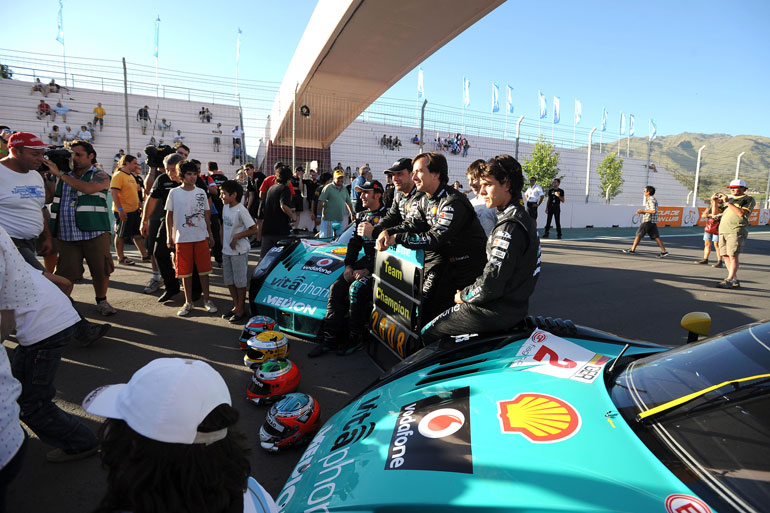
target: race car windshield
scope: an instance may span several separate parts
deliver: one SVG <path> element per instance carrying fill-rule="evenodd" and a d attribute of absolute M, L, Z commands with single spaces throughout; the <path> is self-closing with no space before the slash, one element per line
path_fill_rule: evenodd
<path fill-rule="evenodd" d="M 770 349 L 770 321 L 729 332 L 720 336 L 642 358 L 629 364 L 615 379 L 610 390 L 612 399 L 625 420 L 654 454 L 692 489 L 718 510 L 761 511 L 770 501 Z"/>

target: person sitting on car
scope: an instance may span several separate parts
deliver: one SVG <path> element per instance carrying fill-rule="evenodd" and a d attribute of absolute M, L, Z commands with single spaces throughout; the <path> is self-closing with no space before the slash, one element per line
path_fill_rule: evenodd
<path fill-rule="evenodd" d="M 427 344 L 444 336 L 468 333 L 482 333 L 512 328 L 527 316 L 529 298 L 534 290 L 540 269 L 540 245 L 535 222 L 526 211 L 521 195 L 523 176 L 520 164 L 511 155 L 500 155 L 490 160 L 480 168 L 481 195 L 489 208 L 497 208 L 497 221 L 488 238 L 486 246 L 487 262 L 482 274 L 471 284 L 456 292 L 453 305 L 425 325 L 422 331 L 423 344 Z"/>
<path fill-rule="evenodd" d="M 379 181 L 373 180 L 356 187 L 365 210 L 356 214 L 354 232 L 347 246 L 344 273 L 331 285 L 323 327 L 323 341 L 308 354 L 312 359 L 335 348 L 339 356 L 348 355 L 362 347 L 367 323 L 372 306 L 373 274 L 375 255 L 375 239 L 363 235 L 363 227 L 365 223 L 370 225 L 377 224 L 387 211 L 382 202 L 384 189 Z M 345 317 L 348 317 L 349 337 L 344 336 Z M 365 255 L 359 259 L 359 253 L 363 247 Z"/>

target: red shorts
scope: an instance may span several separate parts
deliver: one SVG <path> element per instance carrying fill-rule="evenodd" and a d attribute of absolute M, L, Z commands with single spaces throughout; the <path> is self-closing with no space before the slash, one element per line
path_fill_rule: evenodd
<path fill-rule="evenodd" d="M 192 276 L 193 272 L 193 267 L 196 265 L 199 275 L 209 275 L 212 269 L 209 248 L 208 239 L 203 241 L 180 243 L 175 244 L 175 265 L 178 278 L 184 278 Z"/>

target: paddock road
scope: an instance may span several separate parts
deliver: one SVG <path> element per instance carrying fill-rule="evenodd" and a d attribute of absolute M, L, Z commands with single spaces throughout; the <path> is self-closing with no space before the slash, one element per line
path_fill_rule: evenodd
<path fill-rule="evenodd" d="M 712 316 L 712 333 L 770 317 L 770 228 L 753 228 L 740 263 L 740 290 L 724 290 L 714 287 L 726 274 L 726 270 L 692 263 L 702 257 L 702 229 L 663 228 L 663 240 L 671 255 L 664 259 L 657 259 L 657 246 L 649 240 L 641 244 L 636 255 L 624 255 L 620 249 L 630 246 L 633 229 L 587 229 L 565 230 L 563 240 L 542 240 L 542 272 L 530 305 L 530 314 L 558 317 L 628 337 L 673 345 L 683 344 L 687 335 L 679 326 L 680 317 L 690 311 L 706 311 Z M 131 267 L 119 266 L 112 278 L 108 298 L 120 312 L 108 319 L 100 319 L 93 303 L 93 289 L 88 281 L 76 285 L 73 296 L 84 314 L 97 322 L 109 321 L 113 326 L 107 336 L 87 349 L 73 345 L 66 351 L 56 379 L 58 405 L 83 418 L 92 429 L 98 429 L 99 419 L 86 415 L 79 405 L 88 392 L 101 385 L 127 381 L 135 370 L 156 357 L 191 357 L 207 361 L 225 377 L 235 406 L 241 411 L 240 429 L 247 435 L 251 449 L 252 475 L 276 497 L 301 454 L 303 448 L 267 455 L 258 445 L 258 433 L 267 409 L 246 402 L 245 390 L 251 375 L 243 365 L 237 339 L 241 329 L 197 307 L 186 319 L 174 315 L 182 300 L 166 305 L 157 304 L 156 295 L 144 295 L 141 290 L 151 274 L 147 263 Z M 64 464 L 46 463 L 45 454 L 50 448 L 33 437 L 30 441 L 23 469 L 8 489 L 8 511 L 22 513 L 92 511 L 104 494 L 106 475 L 97 457 Z M 346 404 L 351 397 L 376 378 L 380 372 L 362 351 L 344 358 L 332 354 L 310 361 L 306 356 L 312 345 L 309 341 L 291 339 L 291 357 L 303 372 L 300 389 L 319 400 L 324 420 Z M 229 295 L 222 285 L 221 270 L 214 269 L 212 297 L 222 313 L 228 307 Z M 16 347 L 13 341 L 4 342 L 7 348 Z"/>

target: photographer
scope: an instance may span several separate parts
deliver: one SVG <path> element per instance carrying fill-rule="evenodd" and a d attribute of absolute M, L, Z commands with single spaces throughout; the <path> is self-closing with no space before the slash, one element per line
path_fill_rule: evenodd
<path fill-rule="evenodd" d="M 720 288 L 731 289 L 740 288 L 740 283 L 737 277 L 739 263 L 739 257 L 748 235 L 747 229 L 749 217 L 756 204 L 754 198 L 745 194 L 747 187 L 744 180 L 737 179 L 730 182 L 728 189 L 732 192 L 729 196 L 722 193 L 715 193 L 712 197 L 712 211 L 720 210 L 723 214 L 719 226 L 719 251 L 726 265 L 728 276 L 716 285 Z"/>

